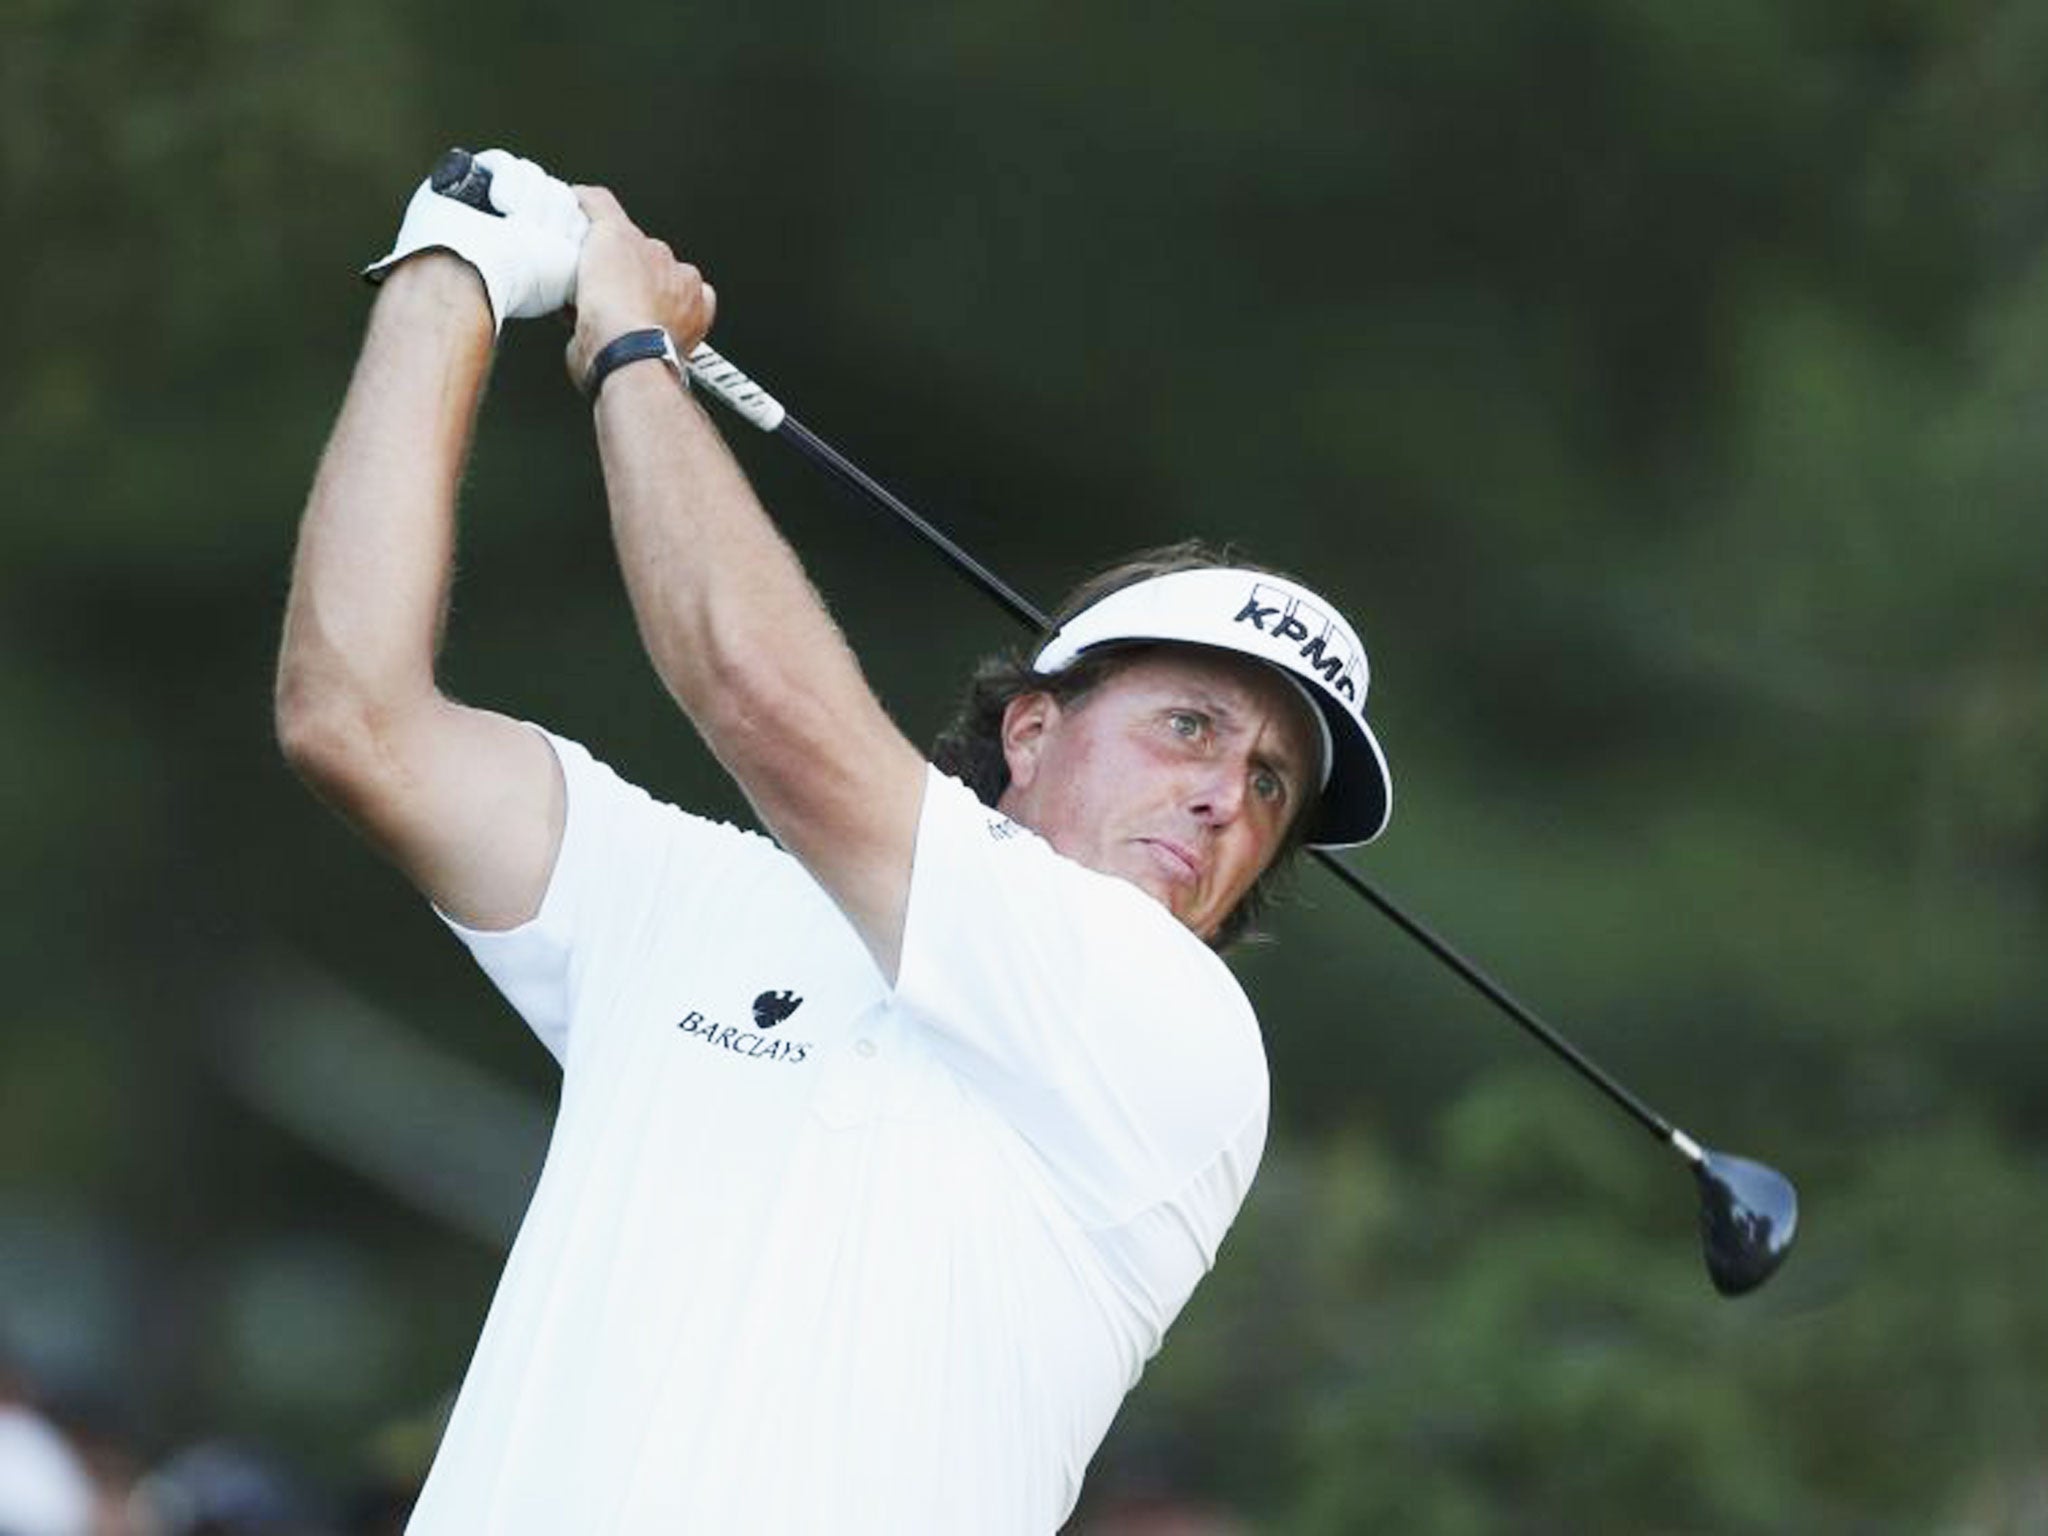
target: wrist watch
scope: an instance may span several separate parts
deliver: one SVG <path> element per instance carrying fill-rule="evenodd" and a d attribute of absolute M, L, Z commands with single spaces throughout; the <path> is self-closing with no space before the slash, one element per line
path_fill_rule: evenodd
<path fill-rule="evenodd" d="M 684 388 L 688 387 L 687 372 L 670 336 L 664 328 L 651 327 L 626 332 L 605 345 L 596 355 L 583 381 L 582 389 L 587 398 L 594 400 L 605 379 L 621 367 L 644 360 L 660 360 L 666 364 Z"/>

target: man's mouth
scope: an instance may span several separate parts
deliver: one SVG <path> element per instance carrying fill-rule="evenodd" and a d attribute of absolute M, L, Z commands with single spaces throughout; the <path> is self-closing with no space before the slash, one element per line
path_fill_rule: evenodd
<path fill-rule="evenodd" d="M 1159 838 L 1147 838 L 1142 840 L 1156 866 L 1174 883 L 1193 883 L 1199 879 L 1201 872 L 1200 862 L 1192 850 L 1174 840 Z"/>

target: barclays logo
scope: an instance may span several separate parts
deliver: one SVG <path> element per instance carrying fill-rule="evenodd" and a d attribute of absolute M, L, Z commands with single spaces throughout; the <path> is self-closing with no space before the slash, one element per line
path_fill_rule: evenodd
<path fill-rule="evenodd" d="M 764 1032 L 782 1022 L 801 1005 L 802 999 L 787 990 L 763 993 L 753 1001 L 754 1031 L 723 1024 L 692 1008 L 676 1024 L 681 1032 L 719 1050 L 757 1061 L 776 1061 L 792 1065 L 804 1063 L 813 1045 L 811 1041 L 768 1037 Z"/>
<path fill-rule="evenodd" d="M 756 1026 L 763 1030 L 772 1029 L 784 1021 L 800 1007 L 803 1000 L 786 989 L 781 991 L 764 991 L 753 1000 L 752 1009 Z"/>

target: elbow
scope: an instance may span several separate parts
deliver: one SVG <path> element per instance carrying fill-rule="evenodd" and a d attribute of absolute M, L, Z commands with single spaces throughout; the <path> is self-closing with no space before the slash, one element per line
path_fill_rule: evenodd
<path fill-rule="evenodd" d="M 360 712 L 286 669 L 280 672 L 273 702 L 273 726 L 276 742 L 285 761 L 299 777 L 318 788 L 339 777 L 360 736 Z"/>
<path fill-rule="evenodd" d="M 297 776 L 325 799 L 347 801 L 356 797 L 353 791 L 377 774 L 379 762 L 387 756 L 380 744 L 388 733 L 383 711 L 350 689 L 322 683 L 286 667 L 280 670 L 273 703 L 273 731 L 282 756 Z"/>

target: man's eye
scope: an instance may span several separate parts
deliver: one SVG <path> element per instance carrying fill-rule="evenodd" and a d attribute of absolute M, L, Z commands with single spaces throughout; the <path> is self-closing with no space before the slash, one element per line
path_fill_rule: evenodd
<path fill-rule="evenodd" d="M 1195 711 L 1177 710 L 1167 716 L 1170 730 L 1177 736 L 1187 740 L 1197 740 L 1205 733 L 1206 719 Z"/>

